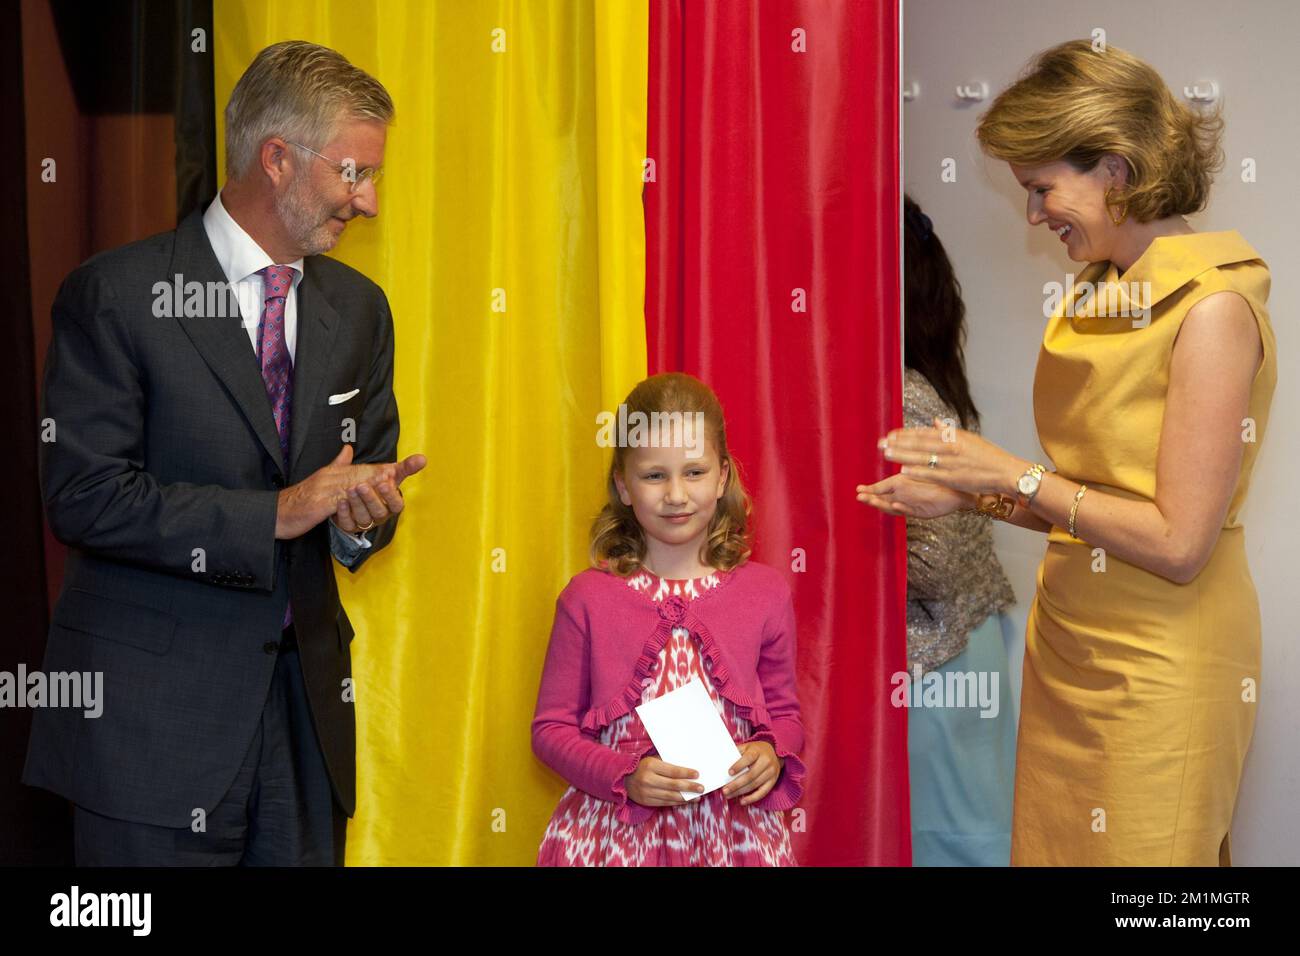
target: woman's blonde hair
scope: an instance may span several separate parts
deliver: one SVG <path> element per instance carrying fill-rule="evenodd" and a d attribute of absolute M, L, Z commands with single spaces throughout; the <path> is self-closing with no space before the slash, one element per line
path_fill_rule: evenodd
<path fill-rule="evenodd" d="M 700 553 L 702 563 L 721 570 L 731 570 L 746 560 L 751 553 L 748 520 L 752 505 L 742 483 L 739 464 L 729 453 L 722 407 L 713 391 L 699 379 L 683 373 L 664 373 L 649 377 L 635 387 L 624 401 L 628 416 L 637 411 L 648 417 L 653 413 L 703 413 L 705 439 L 712 443 L 720 462 L 729 462 L 729 472 Z M 623 473 L 628 448 L 616 441 L 607 480 L 608 500 L 592 524 L 590 552 L 592 564 L 624 578 L 641 569 L 646 553 L 645 535 L 631 507 L 622 503 L 614 477 Z"/>
<path fill-rule="evenodd" d="M 1116 187 L 1109 202 L 1126 206 L 1138 222 L 1201 211 L 1208 201 L 1212 180 L 1224 162 L 1220 143 L 1223 127 L 1221 106 L 1203 111 L 1178 101 L 1152 66 L 1114 45 L 1098 52 L 1088 40 L 1071 40 L 1037 54 L 1018 81 L 1000 94 L 980 119 L 975 133 L 986 154 L 1022 166 L 1036 166 L 1063 160 L 1081 172 L 1091 171 L 1105 153 L 1119 154 L 1127 161 L 1130 173 L 1127 187 Z"/>
<path fill-rule="evenodd" d="M 303 41 L 284 41 L 263 49 L 238 80 L 225 110 L 226 177 L 239 179 L 254 166 L 260 146 L 271 136 L 279 136 L 314 150 L 321 150 L 334 136 L 343 118 L 371 119 L 391 124 L 396 110 L 383 84 L 330 48 Z"/>

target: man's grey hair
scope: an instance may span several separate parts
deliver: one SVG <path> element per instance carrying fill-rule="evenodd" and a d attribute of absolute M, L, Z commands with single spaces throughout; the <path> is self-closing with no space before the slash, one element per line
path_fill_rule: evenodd
<path fill-rule="evenodd" d="M 254 167 L 260 147 L 268 137 L 278 136 L 319 151 L 333 138 L 341 121 L 351 118 L 368 119 L 391 123 L 395 114 L 393 102 L 382 84 L 332 49 L 304 41 L 279 42 L 262 50 L 237 82 L 225 110 L 226 176 L 238 180 Z"/>

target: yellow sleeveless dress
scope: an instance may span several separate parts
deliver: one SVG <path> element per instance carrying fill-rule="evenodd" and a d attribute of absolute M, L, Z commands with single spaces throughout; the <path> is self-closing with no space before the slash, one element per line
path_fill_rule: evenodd
<path fill-rule="evenodd" d="M 1055 526 L 1050 532 L 1027 625 L 1012 839 L 1012 865 L 1230 865 L 1229 832 L 1242 766 L 1252 736 L 1260 671 L 1260 613 L 1238 518 L 1266 426 L 1276 379 L 1276 345 L 1266 307 L 1270 283 L 1269 268 L 1237 231 L 1158 237 L 1122 277 L 1111 262 L 1089 263 L 1047 324 L 1035 378 L 1034 407 L 1040 443 L 1059 473 L 1094 490 L 1139 500 L 1154 501 L 1157 458 L 1174 340 L 1189 309 L 1209 294 L 1230 289 L 1244 297 L 1255 313 L 1264 355 L 1252 386 L 1249 408 L 1254 441 L 1243 424 L 1244 456 L 1236 488 L 1211 559 L 1194 581 L 1182 586 L 1106 554 L 1103 572 L 1092 545 Z M 1095 283 L 1096 294 L 1079 296 L 1083 283 Z M 1133 314 L 1149 303 L 1149 318 Z"/>

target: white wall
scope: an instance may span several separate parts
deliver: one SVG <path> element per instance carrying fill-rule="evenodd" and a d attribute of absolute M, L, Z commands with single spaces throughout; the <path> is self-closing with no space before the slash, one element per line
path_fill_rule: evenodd
<path fill-rule="evenodd" d="M 1231 4 L 1210 0 L 1095 0 L 1088 4 L 1051 0 L 903 0 L 903 82 L 917 81 L 920 97 L 903 106 L 903 185 L 931 217 L 957 269 L 968 311 L 968 372 L 987 438 L 1020 455 L 1045 460 L 1035 437 L 1031 387 L 1044 324 L 1042 284 L 1081 270 L 1045 226 L 1030 229 L 1025 218 L 1026 195 L 1005 164 L 983 158 L 973 133 L 977 117 L 1037 51 L 1102 27 L 1108 43 L 1128 50 L 1158 69 L 1174 92 L 1200 79 L 1217 80 L 1225 104 L 1225 162 L 1206 212 L 1188 219 L 1197 231 L 1239 230 L 1271 268 L 1270 317 L 1277 337 L 1279 378 L 1270 421 L 1242 518 L 1263 620 L 1263 672 L 1255 733 L 1236 809 L 1232 840 L 1235 865 L 1300 865 L 1300 827 L 1293 825 L 1300 786 L 1300 657 L 1297 653 L 1296 597 L 1300 590 L 1300 443 L 1293 421 L 1298 408 L 1296 303 L 1300 298 L 1299 194 L 1295 174 L 1300 158 L 1300 60 L 1294 49 L 1300 30 L 1300 5 L 1290 0 L 1252 0 Z M 995 543 L 1020 600 L 1014 613 L 1022 636 L 1045 536 L 998 524 Z M 961 106 L 954 86 L 977 80 L 989 83 L 988 101 Z M 957 160 L 957 182 L 940 182 L 940 164 L 946 156 Z M 1241 161 L 1249 156 L 1257 162 L 1257 182 L 1241 183 Z M 1017 695 L 1023 652 L 1023 636 L 1011 650 Z"/>

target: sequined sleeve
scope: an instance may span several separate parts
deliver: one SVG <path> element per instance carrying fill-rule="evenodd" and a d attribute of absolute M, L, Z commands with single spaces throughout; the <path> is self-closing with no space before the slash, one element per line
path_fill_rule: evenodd
<path fill-rule="evenodd" d="M 994 551 L 990 518 L 975 514 L 956 513 L 935 519 L 907 519 L 908 561 L 908 642 L 909 664 L 918 663 L 925 669 L 936 667 L 962 651 L 968 634 L 990 614 L 1004 609 L 1014 603 L 1014 594 Z M 950 419 L 960 428 L 960 419 L 954 410 L 945 404 L 924 376 L 907 368 L 904 381 L 904 427 L 933 427 L 933 418 Z M 978 434 L 978 424 L 968 429 Z"/>

